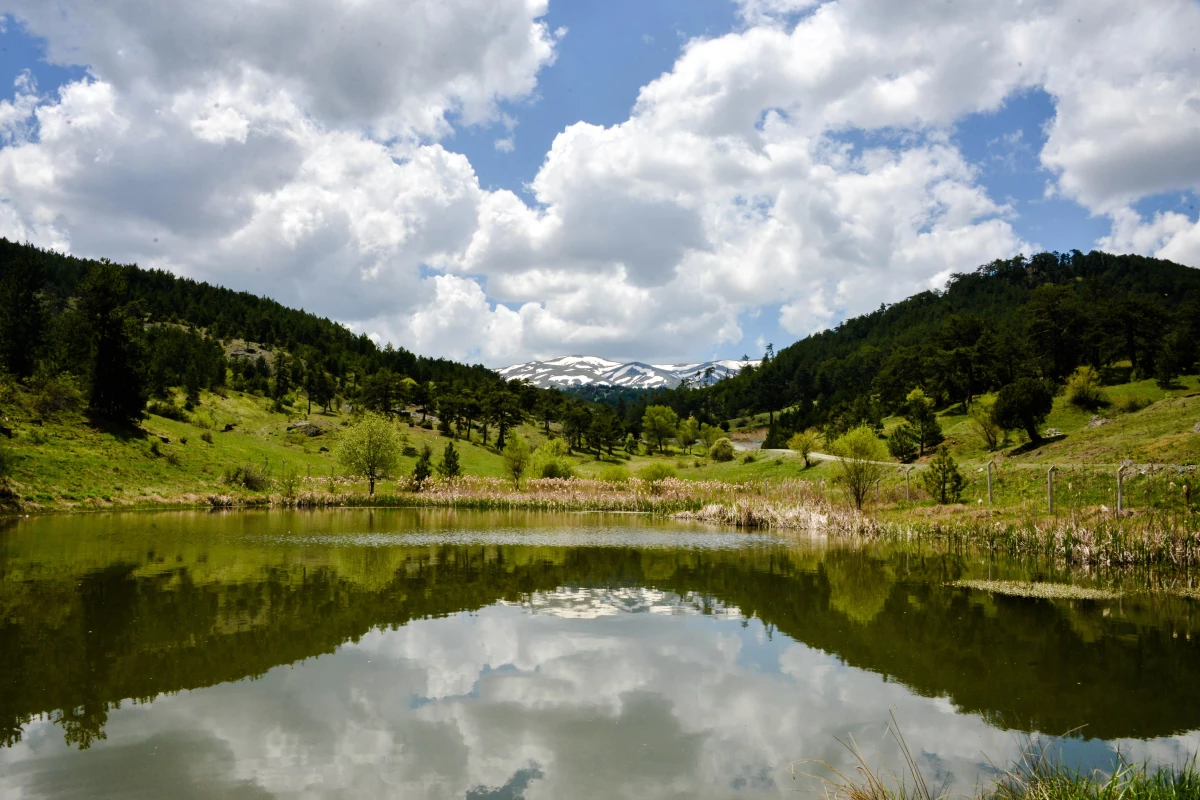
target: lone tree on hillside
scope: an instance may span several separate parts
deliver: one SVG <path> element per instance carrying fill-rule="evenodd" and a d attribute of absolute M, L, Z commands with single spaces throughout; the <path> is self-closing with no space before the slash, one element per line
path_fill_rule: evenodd
<path fill-rule="evenodd" d="M 818 442 L 818 434 L 812 430 L 807 430 L 793 435 L 788 441 L 788 448 L 800 454 L 804 461 L 804 465 L 806 469 L 811 466 L 811 455 L 816 449 Z"/>
<path fill-rule="evenodd" d="M 403 438 L 387 419 L 374 413 L 366 413 L 360 421 L 346 430 L 337 451 L 337 460 L 348 473 L 365 477 L 369 484 L 369 495 L 373 496 L 376 481 L 382 479 L 394 469 L 403 445 Z"/>
<path fill-rule="evenodd" d="M 643 433 L 647 441 L 660 453 L 664 450 L 665 443 L 675 436 L 679 421 L 676 412 L 669 407 L 660 405 L 654 405 L 647 407 L 642 422 Z"/>
<path fill-rule="evenodd" d="M 959 470 L 947 447 L 942 446 L 930 463 L 930 468 L 924 474 L 924 481 L 927 490 L 937 503 L 942 504 L 957 502 L 961 499 L 961 495 L 966 486 L 967 482 Z"/>
<path fill-rule="evenodd" d="M 839 474 L 838 478 L 848 489 L 856 508 L 861 509 L 866 499 L 870 487 L 880 480 L 883 476 L 886 465 L 881 463 L 888 455 L 886 447 L 879 439 L 872 428 L 868 426 L 859 426 L 849 431 L 834 441 L 831 447 L 833 453 L 838 459 Z"/>
<path fill-rule="evenodd" d="M 439 474 L 446 478 L 455 478 L 461 476 L 461 469 L 459 455 L 452 441 L 448 441 L 444 450 L 441 462 L 437 468 Z"/>
<path fill-rule="evenodd" d="M 1036 428 L 1045 421 L 1053 406 L 1053 390 L 1049 383 L 1041 379 L 1021 378 L 999 390 L 993 410 L 995 421 L 1005 429 L 1024 429 L 1032 442 L 1038 442 L 1042 439 Z"/>
<path fill-rule="evenodd" d="M 528 445 L 523 437 L 513 434 L 508 439 L 503 451 L 503 457 L 505 470 L 514 483 L 514 489 L 519 490 L 521 477 L 529 467 L 531 455 Z"/>

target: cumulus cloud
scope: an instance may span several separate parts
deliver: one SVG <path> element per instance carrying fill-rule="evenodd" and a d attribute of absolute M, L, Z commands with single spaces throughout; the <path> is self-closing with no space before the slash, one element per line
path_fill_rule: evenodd
<path fill-rule="evenodd" d="M 0 233 L 89 255 L 104 255 L 265 293 L 423 352 L 504 363 L 568 351 L 667 360 L 740 342 L 745 315 L 776 307 L 783 328 L 797 336 L 942 282 L 949 272 L 1034 247 L 1014 231 L 1015 210 L 989 196 L 976 169 L 953 144 L 953 126 L 967 114 L 996 111 L 1015 93 L 1042 86 L 1056 104 L 1040 159 L 1054 175 L 1054 191 L 1114 220 L 1107 244 L 1198 263 L 1196 223 L 1176 213 L 1145 220 L 1128 210 L 1140 196 L 1200 186 L 1199 7 L 1191 0 L 1036 0 L 1016 5 L 969 1 L 933 5 L 882 0 L 738 0 L 742 29 L 688 44 L 671 70 L 643 87 L 627 121 L 606 127 L 578 122 L 559 133 L 531 185 L 532 203 L 509 190 L 483 191 L 469 162 L 442 142 L 454 125 L 497 120 L 511 132 L 494 147 L 511 150 L 513 124 L 498 104 L 531 95 L 564 33 L 545 26 L 546 0 L 302 1 L 294 4 L 182 3 L 7 0 L 0 5 L 46 43 L 49 61 L 88 66 L 89 76 L 44 97 L 24 78 L 13 100 L 0 103 Z"/>

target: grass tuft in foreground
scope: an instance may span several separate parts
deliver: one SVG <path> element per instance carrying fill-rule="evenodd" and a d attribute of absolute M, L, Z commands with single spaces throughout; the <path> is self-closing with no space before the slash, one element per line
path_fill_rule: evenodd
<path fill-rule="evenodd" d="M 1086 772 L 1067 766 L 1054 742 L 1029 741 L 1015 764 L 1002 771 L 990 786 L 980 788 L 974 796 L 975 800 L 1200 800 L 1200 774 L 1194 757 L 1179 768 L 1152 768 L 1147 764 L 1132 764 L 1119 755 L 1111 772 Z M 792 776 L 816 779 L 819 784 L 818 794 L 828 800 L 944 800 L 965 795 L 950 795 L 946 785 L 937 790 L 931 789 L 899 729 L 893 713 L 888 729 L 898 746 L 905 766 L 899 774 L 869 764 L 852 738 L 849 742 L 838 741 L 850 751 L 856 768 L 849 775 L 821 762 L 799 762 L 791 766 Z M 819 775 L 797 768 L 800 764 L 821 767 L 826 774 Z"/>

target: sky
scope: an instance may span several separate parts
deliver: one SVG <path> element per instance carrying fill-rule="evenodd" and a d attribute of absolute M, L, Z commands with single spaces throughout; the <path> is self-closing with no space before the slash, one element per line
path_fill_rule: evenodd
<path fill-rule="evenodd" d="M 178 0 L 0 0 L 0 235 L 87 257 L 107 257 L 269 296 L 419 353 L 499 366 L 572 353 L 660 363 L 760 355 L 853 316 L 945 283 L 948 275 L 1020 253 L 1099 249 L 1159 256 L 1200 268 L 1200 0 L 654 0 Z"/>

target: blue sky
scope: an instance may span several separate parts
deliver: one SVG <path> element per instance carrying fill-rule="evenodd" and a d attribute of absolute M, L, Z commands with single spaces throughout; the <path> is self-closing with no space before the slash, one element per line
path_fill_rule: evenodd
<path fill-rule="evenodd" d="M 1200 95 L 1195 46 L 1197 0 L 1153 0 L 1139 10 L 1117 3 L 1039 2 L 1013 10 L 971 0 L 951 10 L 877 0 L 667 0 L 655 1 L 460 0 L 432 5 L 446 18 L 421 30 L 425 0 L 366 8 L 359 26 L 346 14 L 342 39 L 323 35 L 337 4 L 306 0 L 287 18 L 240 18 L 232 0 L 172 8 L 64 0 L 53 10 L 31 0 L 5 0 L 0 75 L 5 91 L 5 146 L 0 149 L 1 233 L 91 256 L 112 256 L 275 296 L 418 351 L 497 364 L 570 352 L 656 361 L 753 355 L 934 284 L 951 272 L 1023 250 L 1109 247 L 1200 263 L 1196 186 L 1200 183 Z M 171 183 L 174 208 L 158 211 L 130 198 L 131 186 L 158 179 Z M 1029 56 L 1023 39 L 1034 22 L 1044 39 Z M 391 51 L 360 46 L 377 29 Z M 26 71 L 37 81 L 35 99 L 17 81 Z M 60 186 L 32 178 L 47 163 Z M 44 136 L 51 118 L 76 124 Z M 633 105 L 649 85 L 649 100 L 636 115 Z M 317 52 L 311 63 L 290 53 Z M 1124 58 L 1107 57 L 1118 41 Z"/>

